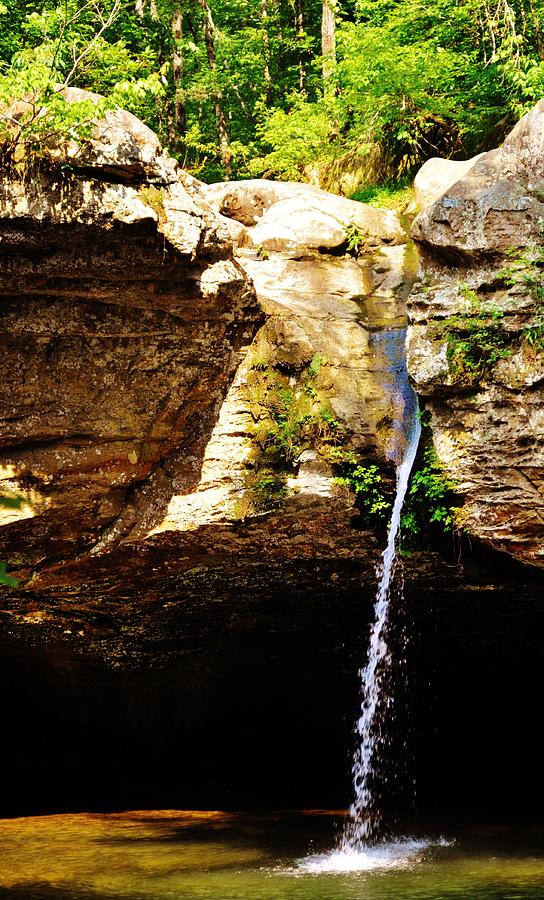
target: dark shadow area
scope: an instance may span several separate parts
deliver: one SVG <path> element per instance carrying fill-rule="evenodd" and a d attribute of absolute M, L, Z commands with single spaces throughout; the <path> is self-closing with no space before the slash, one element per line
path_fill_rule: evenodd
<path fill-rule="evenodd" d="M 143 809 L 218 809 L 343 808 L 350 800 L 350 757 L 358 698 L 358 668 L 364 664 L 373 593 L 360 587 L 360 571 L 353 562 L 295 560 L 293 571 L 252 563 L 178 579 L 179 598 L 162 605 L 139 602 L 142 612 L 130 635 L 121 622 L 119 634 L 95 641 L 93 652 L 77 652 L 77 640 L 38 643 L 36 629 L 4 630 L 0 648 L 0 699 L 4 724 L 0 761 L 3 777 L 2 816 L 84 810 Z M 542 582 L 538 573 L 516 566 L 510 568 L 495 554 L 463 551 L 464 574 L 455 566 L 427 570 L 416 556 L 405 564 L 405 603 L 397 611 L 399 649 L 406 635 L 405 661 L 397 673 L 397 711 L 389 754 L 396 756 L 395 798 L 386 798 L 392 813 L 404 820 L 538 818 L 544 797 L 539 732 L 542 676 L 544 669 Z M 411 784 L 416 775 L 415 810 Z"/>

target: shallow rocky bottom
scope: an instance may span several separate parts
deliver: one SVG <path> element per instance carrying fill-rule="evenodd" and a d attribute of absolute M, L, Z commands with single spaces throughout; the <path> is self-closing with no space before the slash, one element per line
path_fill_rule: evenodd
<path fill-rule="evenodd" d="M 317 850 L 331 849 L 340 820 L 339 814 L 308 812 L 260 815 L 166 811 L 102 815 L 83 815 L 0 821 L 0 847 L 2 854 L 0 897 L 23 900 L 105 900 L 111 898 L 178 900 L 193 898 L 288 900 L 412 900 L 539 900 L 544 876 L 544 834 L 535 828 L 445 826 L 449 835 L 407 840 L 370 849 L 362 855 L 360 871 L 309 872 Z"/>

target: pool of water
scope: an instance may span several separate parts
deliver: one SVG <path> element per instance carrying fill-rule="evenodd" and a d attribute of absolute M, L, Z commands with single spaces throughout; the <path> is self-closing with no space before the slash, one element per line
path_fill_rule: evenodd
<path fill-rule="evenodd" d="M 187 898 L 265 900 L 544 900 L 544 830 L 505 827 L 449 829 L 447 834 L 415 837 L 377 846 L 357 858 L 333 851 L 342 815 L 328 812 L 249 814 L 211 812 L 146 811 L 125 813 L 63 815 L 0 820 L 0 897 L 14 900 L 94 900 L 110 898 L 137 900 L 180 900 Z"/>

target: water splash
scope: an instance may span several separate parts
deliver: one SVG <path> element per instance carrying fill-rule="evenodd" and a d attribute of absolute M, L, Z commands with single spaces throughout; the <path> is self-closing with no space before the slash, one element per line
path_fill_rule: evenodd
<path fill-rule="evenodd" d="M 396 546 L 400 528 L 401 515 L 421 432 L 416 395 L 410 387 L 405 364 L 395 367 L 395 398 L 396 418 L 405 441 L 396 441 L 391 455 L 396 463 L 396 493 L 386 545 L 378 571 L 379 584 L 374 607 L 374 622 L 371 630 L 367 665 L 359 673 L 361 681 L 361 711 L 355 730 L 359 740 L 352 765 L 354 798 L 349 810 L 349 816 L 340 843 L 340 851 L 349 855 L 368 849 L 368 845 L 379 833 L 381 819 L 373 785 L 376 754 L 383 727 L 382 713 L 390 698 L 386 697 L 384 689 L 391 660 L 388 638 L 388 627 L 391 593 L 397 559 Z M 404 442 L 404 452 L 398 450 Z"/>
<path fill-rule="evenodd" d="M 347 848 L 326 853 L 309 856 L 297 862 L 297 870 L 306 873 L 316 875 L 330 873 L 368 872 L 376 870 L 402 868 L 409 867 L 421 860 L 423 852 L 433 845 L 433 841 L 426 839 L 405 838 L 394 842 L 383 842 L 367 848 L 362 852 Z"/>

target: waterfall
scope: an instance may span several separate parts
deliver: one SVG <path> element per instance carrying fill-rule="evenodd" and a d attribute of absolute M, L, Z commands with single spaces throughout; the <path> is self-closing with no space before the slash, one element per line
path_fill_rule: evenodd
<path fill-rule="evenodd" d="M 352 767 L 354 798 L 349 810 L 349 817 L 341 839 L 340 850 L 348 852 L 360 852 L 379 833 L 380 814 L 372 784 L 378 744 L 383 727 L 383 713 L 390 698 L 385 696 L 386 676 L 391 663 L 390 650 L 388 644 L 388 628 L 391 593 L 397 558 L 396 547 L 400 528 L 401 514 L 420 437 L 421 427 L 418 415 L 417 399 L 409 384 L 405 364 L 396 370 L 396 407 L 402 411 L 397 421 L 405 440 L 404 452 L 399 452 L 398 447 L 390 455 L 396 459 L 396 493 L 386 545 L 377 573 L 379 581 L 374 608 L 374 622 L 371 629 L 367 664 L 359 673 L 361 681 L 361 710 L 355 729 L 358 740 Z"/>

